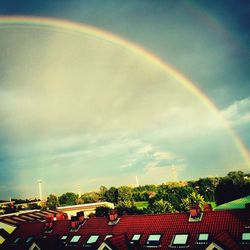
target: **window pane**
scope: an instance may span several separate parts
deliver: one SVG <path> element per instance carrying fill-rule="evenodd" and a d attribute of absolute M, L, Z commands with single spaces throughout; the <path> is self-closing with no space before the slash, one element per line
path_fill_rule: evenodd
<path fill-rule="evenodd" d="M 134 241 L 138 241 L 139 240 L 141 235 L 139 234 L 134 234 L 131 240 Z"/>
<path fill-rule="evenodd" d="M 208 239 L 208 234 L 199 234 L 198 241 L 207 241 Z"/>
<path fill-rule="evenodd" d="M 78 242 L 81 236 L 73 236 L 70 242 L 70 243 L 74 243 Z"/>
<path fill-rule="evenodd" d="M 188 236 L 187 234 L 184 234 L 180 235 L 175 235 L 175 237 L 173 243 L 174 244 L 178 244 L 176 245 L 182 244 L 180 245 L 186 244 Z"/>
<path fill-rule="evenodd" d="M 28 243 L 34 238 L 32 237 L 28 237 L 26 241 L 26 243 Z"/>
<path fill-rule="evenodd" d="M 249 241 L 250 241 L 250 233 L 242 233 L 242 240 Z"/>
<path fill-rule="evenodd" d="M 67 236 L 65 235 L 61 237 L 61 240 L 66 240 L 67 238 Z"/>
<path fill-rule="evenodd" d="M 148 241 L 159 241 L 159 240 L 161 236 L 162 235 L 157 235 L 159 234 L 155 235 L 149 235 Z"/>
<path fill-rule="evenodd" d="M 94 235 L 90 236 L 87 242 L 87 244 L 91 244 L 96 242 L 99 237 L 98 235 Z"/>

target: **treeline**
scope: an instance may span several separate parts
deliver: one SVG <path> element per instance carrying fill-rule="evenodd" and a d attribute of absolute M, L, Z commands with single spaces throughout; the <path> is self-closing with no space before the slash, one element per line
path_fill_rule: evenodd
<path fill-rule="evenodd" d="M 181 211 L 186 211 L 191 203 L 195 204 L 198 203 L 202 207 L 204 203 L 212 202 L 218 205 L 239 198 L 250 195 L 250 176 L 240 171 L 234 171 L 229 173 L 224 177 L 212 177 L 202 178 L 196 181 L 180 182 L 175 182 L 158 185 L 146 185 L 135 187 L 123 186 L 106 188 L 105 186 L 101 186 L 99 192 L 91 192 L 82 194 L 80 198 L 76 193 L 68 192 L 58 197 L 52 194 L 47 198 L 47 205 L 50 209 L 54 209 L 58 206 L 72 205 L 105 201 L 112 202 L 120 212 L 135 213 L 159 213 Z M 148 206 L 141 209 L 136 206 L 136 202 L 143 202 L 147 202 Z M 105 208 L 97 210 L 97 214 L 105 213 Z"/>

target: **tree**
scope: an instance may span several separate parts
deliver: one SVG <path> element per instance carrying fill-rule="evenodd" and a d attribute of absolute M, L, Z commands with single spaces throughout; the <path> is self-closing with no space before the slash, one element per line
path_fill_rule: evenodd
<path fill-rule="evenodd" d="M 77 201 L 78 196 L 77 194 L 70 192 L 66 192 L 68 193 L 63 194 L 59 197 L 59 201 L 61 205 L 75 205 L 76 203 L 76 199 Z"/>
<path fill-rule="evenodd" d="M 161 199 L 157 201 L 156 201 L 151 205 L 149 205 L 147 209 L 148 213 L 160 214 L 161 213 L 171 213 L 176 212 L 176 211 L 170 202 L 166 201 L 162 199 Z"/>
<path fill-rule="evenodd" d="M 98 207 L 95 209 L 95 213 L 97 217 L 107 217 L 109 213 L 110 210 L 111 209 L 105 206 L 100 206 L 102 207 Z"/>
<path fill-rule="evenodd" d="M 56 207 L 60 206 L 59 201 L 57 196 L 53 194 L 50 194 L 47 198 L 47 200 L 46 204 L 49 209 L 56 210 Z"/>
<path fill-rule="evenodd" d="M 199 194 L 196 192 L 192 192 L 191 194 L 186 197 L 187 198 L 182 199 L 182 206 L 181 206 L 183 211 L 189 211 L 189 209 L 190 205 L 195 204 L 197 204 L 201 209 L 202 211 L 205 203 L 203 196 Z"/>
<path fill-rule="evenodd" d="M 118 206 L 123 207 L 130 207 L 134 206 L 134 202 L 133 197 L 132 188 L 131 188 L 127 186 L 122 186 L 118 188 Z"/>
<path fill-rule="evenodd" d="M 118 200 L 118 189 L 114 187 L 112 187 L 108 189 L 105 193 L 106 200 L 109 202 L 113 202 L 113 203 L 117 204 Z"/>

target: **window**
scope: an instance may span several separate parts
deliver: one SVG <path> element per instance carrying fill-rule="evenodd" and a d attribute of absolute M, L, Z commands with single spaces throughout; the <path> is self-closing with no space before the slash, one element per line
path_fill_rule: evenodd
<path fill-rule="evenodd" d="M 14 241 L 13 243 L 15 244 L 19 244 L 21 240 L 21 237 L 17 237 Z"/>
<path fill-rule="evenodd" d="M 97 239 L 98 241 L 99 235 L 91 235 L 86 243 L 87 244 L 92 244 L 96 243 Z"/>
<path fill-rule="evenodd" d="M 81 236 L 77 235 L 76 235 L 72 237 L 70 241 L 70 245 L 77 245 L 78 241 L 80 240 Z"/>
<path fill-rule="evenodd" d="M 244 232 L 246 233 L 242 233 L 242 241 L 245 242 L 250 243 L 250 232 Z"/>
<path fill-rule="evenodd" d="M 146 246 L 156 246 L 156 247 L 160 246 L 160 241 L 161 235 L 159 234 L 152 234 L 151 236 L 150 234 L 146 242 Z"/>
<path fill-rule="evenodd" d="M 205 233 L 202 233 L 198 235 L 197 242 L 195 243 L 200 244 L 204 244 L 208 243 L 209 238 L 209 234 Z"/>
<path fill-rule="evenodd" d="M 176 246 L 175 245 L 181 246 L 180 245 L 182 246 L 187 244 L 188 236 L 188 234 L 176 234 L 178 235 L 174 235 L 172 243 L 172 245 Z"/>
<path fill-rule="evenodd" d="M 26 240 L 26 243 L 30 243 L 33 239 L 34 238 L 30 236 L 30 238 L 29 236 Z"/>
<path fill-rule="evenodd" d="M 68 236 L 67 235 L 63 235 L 61 238 L 62 241 L 65 241 L 66 240 Z"/>
<path fill-rule="evenodd" d="M 141 236 L 141 234 L 134 234 L 131 239 L 130 243 L 132 244 L 139 241 Z"/>

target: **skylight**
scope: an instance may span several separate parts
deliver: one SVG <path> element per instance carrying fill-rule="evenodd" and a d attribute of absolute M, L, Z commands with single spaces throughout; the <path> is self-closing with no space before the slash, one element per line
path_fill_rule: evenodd
<path fill-rule="evenodd" d="M 134 234 L 131 240 L 134 241 L 138 241 L 140 239 L 141 235 L 142 234 Z"/>
<path fill-rule="evenodd" d="M 27 238 L 26 243 L 28 243 L 32 241 L 33 237 L 31 237 L 31 236 Z"/>
<path fill-rule="evenodd" d="M 244 232 L 246 233 L 242 233 L 242 241 L 250 241 L 250 232 Z"/>
<path fill-rule="evenodd" d="M 67 235 L 63 235 L 61 238 L 61 240 L 66 240 L 68 236 Z"/>
<path fill-rule="evenodd" d="M 187 244 L 188 234 L 176 234 L 178 235 L 174 235 L 174 239 L 173 240 L 172 245 L 185 245 Z"/>
<path fill-rule="evenodd" d="M 21 238 L 22 237 L 18 237 L 14 240 L 14 244 L 18 244 L 20 242 Z"/>
<path fill-rule="evenodd" d="M 88 244 L 92 244 L 96 243 L 97 239 L 98 241 L 99 235 L 91 235 L 86 243 Z"/>
<path fill-rule="evenodd" d="M 161 234 L 153 234 L 149 235 L 149 236 L 146 242 L 146 246 L 159 246 L 160 244 L 160 242 Z"/>
<path fill-rule="evenodd" d="M 201 233 L 200 235 L 199 233 L 198 240 L 199 241 L 208 241 L 209 235 L 206 233 Z"/>
<path fill-rule="evenodd" d="M 76 243 L 80 240 L 81 236 L 77 235 L 75 237 L 74 235 L 70 241 L 70 243 Z"/>

